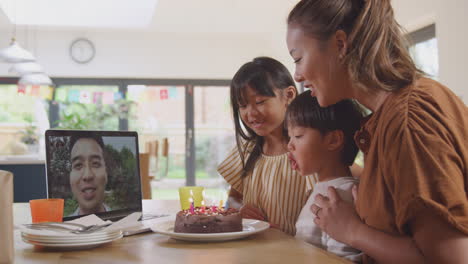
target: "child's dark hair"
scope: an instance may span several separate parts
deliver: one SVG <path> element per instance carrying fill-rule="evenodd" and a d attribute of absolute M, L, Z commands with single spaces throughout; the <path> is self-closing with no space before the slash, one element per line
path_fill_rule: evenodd
<path fill-rule="evenodd" d="M 295 87 L 295 83 L 291 75 L 285 66 L 278 61 L 268 57 L 258 57 L 241 66 L 232 79 L 230 87 L 230 96 L 234 121 L 237 147 L 242 161 L 243 167 L 242 178 L 253 170 L 255 164 L 262 152 L 263 138 L 259 136 L 240 119 L 239 106 L 245 104 L 247 100 L 246 95 L 246 88 L 249 87 L 260 95 L 264 96 L 275 97 L 275 89 L 282 91 L 291 86 Z M 254 144 L 253 148 L 247 160 L 245 158 L 249 149 L 250 143 Z M 285 139 L 287 139 L 287 133 L 284 132 Z M 243 144 L 245 140 L 247 144 Z M 242 124 L 245 129 L 242 128 Z"/>
<path fill-rule="evenodd" d="M 358 152 L 358 148 L 354 140 L 354 134 L 359 129 L 361 121 L 363 117 L 363 110 L 354 100 L 343 100 L 333 105 L 321 108 L 316 98 L 311 96 L 308 90 L 295 98 L 288 107 L 285 124 L 289 126 L 298 126 L 317 129 L 322 135 L 335 130 L 341 130 L 344 135 L 344 145 L 342 153 L 342 162 L 348 166 L 352 165 Z"/>

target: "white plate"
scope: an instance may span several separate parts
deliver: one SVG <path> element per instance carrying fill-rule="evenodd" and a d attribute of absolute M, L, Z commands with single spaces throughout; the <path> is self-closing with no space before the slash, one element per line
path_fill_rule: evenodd
<path fill-rule="evenodd" d="M 80 237 L 76 236 L 72 237 L 52 237 L 46 236 L 48 237 L 29 235 L 25 233 L 21 233 L 21 236 L 27 240 L 44 242 L 47 243 L 64 243 L 73 242 L 71 243 L 78 242 L 85 242 L 98 241 L 108 239 L 110 239 L 118 236 L 122 233 L 119 231 L 120 232 L 116 232 L 100 236 L 92 237 Z"/>
<path fill-rule="evenodd" d="M 269 228 L 269 223 L 263 221 L 248 219 L 243 219 L 243 231 L 238 232 L 218 233 L 178 233 L 174 232 L 174 220 L 157 223 L 152 228 L 151 226 L 152 231 L 161 234 L 169 236 L 175 239 L 189 241 L 209 242 L 233 240 L 247 237 L 254 234 L 261 232 Z"/>
<path fill-rule="evenodd" d="M 54 243 L 42 242 L 34 241 L 26 239 L 23 236 L 22 240 L 27 243 L 34 245 L 47 247 L 59 249 L 72 250 L 77 250 L 93 248 L 99 246 L 103 244 L 109 243 L 118 239 L 122 238 L 124 236 L 121 234 L 117 236 L 112 238 L 111 238 L 98 241 L 85 242 L 79 243 Z"/>
<path fill-rule="evenodd" d="M 115 234 L 120 232 L 120 230 L 107 231 L 107 230 L 98 231 L 90 233 L 75 234 L 68 231 L 46 230 L 35 230 L 26 228 L 22 228 L 21 233 L 29 236 L 33 236 L 47 238 L 45 237 L 54 238 L 92 238 L 106 236 L 111 234 Z"/>

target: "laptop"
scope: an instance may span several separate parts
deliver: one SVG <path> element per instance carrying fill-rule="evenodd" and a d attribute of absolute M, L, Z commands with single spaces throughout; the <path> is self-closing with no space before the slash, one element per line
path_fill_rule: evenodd
<path fill-rule="evenodd" d="M 134 212 L 142 212 L 142 198 L 139 162 L 138 133 L 131 131 L 94 131 L 72 130 L 47 130 L 45 134 L 46 150 L 47 193 L 49 198 L 64 198 L 64 221 L 70 220 L 90 214 L 94 214 L 105 220 L 116 221 Z M 140 233 L 149 230 L 141 230 L 136 228 L 134 233 Z"/>

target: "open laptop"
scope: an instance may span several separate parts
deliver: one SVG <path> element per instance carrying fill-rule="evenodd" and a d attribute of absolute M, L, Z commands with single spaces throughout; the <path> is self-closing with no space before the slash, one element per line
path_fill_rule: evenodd
<path fill-rule="evenodd" d="M 64 221 L 70 220 L 90 214 L 95 214 L 105 220 L 118 220 L 134 212 L 142 212 L 142 199 L 139 162 L 138 136 L 136 132 L 126 131 L 93 131 L 71 130 L 47 130 L 45 135 L 46 147 L 46 158 L 47 192 L 49 198 L 64 198 Z M 134 233 L 139 233 L 145 230 L 136 229 Z"/>

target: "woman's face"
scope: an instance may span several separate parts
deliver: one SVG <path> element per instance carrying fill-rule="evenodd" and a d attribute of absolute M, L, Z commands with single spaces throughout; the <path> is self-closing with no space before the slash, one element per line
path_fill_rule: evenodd
<path fill-rule="evenodd" d="M 319 172 L 320 168 L 323 163 L 324 155 L 327 151 L 323 140 L 323 136 L 318 129 L 310 128 L 299 126 L 288 126 L 288 132 L 290 139 L 288 145 L 288 156 L 290 160 L 292 168 L 304 176 Z"/>
<path fill-rule="evenodd" d="M 272 97 L 260 95 L 250 87 L 246 87 L 246 90 L 244 96 L 246 100 L 245 104 L 239 104 L 239 113 L 241 118 L 245 125 L 252 129 L 258 136 L 266 136 L 271 134 L 279 129 L 282 129 L 282 126 L 284 119 L 287 106 L 287 99 L 279 91 L 275 92 L 276 96 Z"/>
<path fill-rule="evenodd" d="M 315 38 L 305 34 L 303 30 L 298 26 L 289 24 L 287 32 L 287 43 L 288 49 L 295 63 L 295 72 L 294 77 L 297 82 L 303 82 L 305 87 L 310 89 L 311 95 L 317 97 L 318 102 L 322 107 L 326 107 L 346 98 L 349 98 L 349 79 L 345 68 L 339 60 L 340 53 L 340 49 L 334 36 L 324 43 Z"/>
<path fill-rule="evenodd" d="M 105 187 L 107 183 L 107 177 L 106 166 L 102 149 L 96 141 L 90 138 L 81 138 L 76 142 L 71 151 L 71 155 L 72 169 L 70 173 L 70 184 L 74 197 L 77 199 L 81 213 L 84 214 L 99 212 L 103 206 Z"/>

